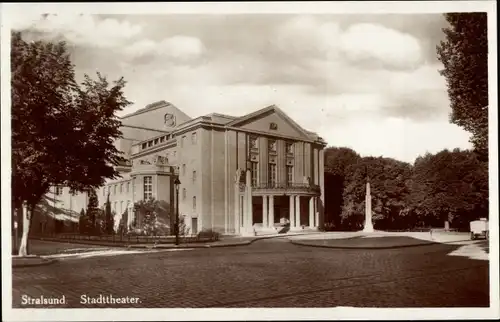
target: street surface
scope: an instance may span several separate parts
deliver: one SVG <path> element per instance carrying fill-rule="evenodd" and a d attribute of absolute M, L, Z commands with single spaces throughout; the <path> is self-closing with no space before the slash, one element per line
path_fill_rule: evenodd
<path fill-rule="evenodd" d="M 392 249 L 331 249 L 293 245 L 286 239 L 259 240 L 248 246 L 220 248 L 146 252 L 108 256 L 62 258 L 56 263 L 46 266 L 13 268 L 13 307 L 38 307 L 34 305 L 21 305 L 22 296 L 39 297 L 66 297 L 66 304 L 61 307 L 138 307 L 161 308 L 185 307 L 189 308 L 206 307 L 324 307 L 346 306 L 361 307 L 489 307 L 489 261 L 474 254 L 485 250 L 487 243 L 483 241 L 467 242 L 465 246 L 444 244 Z M 138 303 L 133 304 L 93 305 L 79 303 L 82 295 L 89 297 L 105 296 L 138 298 Z"/>

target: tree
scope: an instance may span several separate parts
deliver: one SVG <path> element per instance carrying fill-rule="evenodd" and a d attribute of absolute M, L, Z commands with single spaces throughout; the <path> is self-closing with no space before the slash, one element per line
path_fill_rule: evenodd
<path fill-rule="evenodd" d="M 139 216 L 139 221 L 141 224 L 142 233 L 149 235 L 165 235 L 169 234 L 170 230 L 170 208 L 168 202 L 152 199 L 150 199 L 145 201 L 143 200 L 136 202 L 134 206 L 136 210 L 136 216 Z"/>
<path fill-rule="evenodd" d="M 411 206 L 414 210 L 416 216 L 420 216 L 420 220 L 431 225 L 442 225 L 444 221 L 453 222 L 453 226 L 457 228 L 466 228 L 469 222 L 480 217 L 488 217 L 488 171 L 487 164 L 478 160 L 477 155 L 471 151 L 456 149 L 452 151 L 444 150 L 434 155 L 430 154 L 417 158 L 412 176 L 411 193 Z"/>
<path fill-rule="evenodd" d="M 98 199 L 96 191 L 93 189 L 89 189 L 88 193 L 89 195 L 89 202 L 87 206 L 87 210 L 86 213 L 89 219 L 89 232 L 92 236 L 98 232 L 97 225 L 97 220 L 99 217 Z"/>
<path fill-rule="evenodd" d="M 114 234 L 114 217 L 111 210 L 111 204 L 109 198 L 109 191 L 107 197 L 107 198 L 105 206 L 105 230 L 108 235 Z"/>
<path fill-rule="evenodd" d="M 74 68 L 64 42 L 55 43 L 36 41 L 27 43 L 23 40 L 20 32 L 12 32 L 11 43 L 12 161 L 12 208 L 18 214 L 22 209 L 23 219 L 23 233 L 18 255 L 27 256 L 28 236 L 34 208 L 52 186 L 67 186 L 73 191 L 84 191 L 102 186 L 107 178 L 113 179 L 120 176 L 114 166 L 124 160 L 112 142 L 122 135 L 119 130 L 120 122 L 115 114 L 131 103 L 122 95 L 125 82 L 122 78 L 110 85 L 106 79 L 98 73 L 95 81 L 86 75 L 82 84 L 76 84 Z"/>
<path fill-rule="evenodd" d="M 122 215 L 119 222 L 118 229 L 118 233 L 121 235 L 123 235 L 127 233 L 129 229 L 128 220 L 128 209 L 126 209 L 124 213 Z"/>
<path fill-rule="evenodd" d="M 330 147 L 324 150 L 325 180 L 325 194 L 327 197 L 325 200 L 325 228 L 327 229 L 339 226 L 343 204 L 343 192 L 345 188 L 346 180 L 346 170 L 349 166 L 358 162 L 361 157 L 353 149 L 342 147 Z"/>
<path fill-rule="evenodd" d="M 360 229 L 363 224 L 365 216 L 365 202 L 367 173 L 371 184 L 372 214 L 375 228 L 382 229 L 394 229 L 407 225 L 401 217 L 406 205 L 405 201 L 409 192 L 408 182 L 411 174 L 411 165 L 407 163 L 388 158 L 378 157 L 362 157 L 357 163 L 353 164 L 346 168 L 346 185 L 343 194 L 343 204 L 341 218 L 344 229 Z"/>
<path fill-rule="evenodd" d="M 79 224 L 78 222 L 79 228 L 79 233 L 82 234 L 86 234 L 87 230 L 88 220 L 85 213 L 84 209 L 82 207 L 79 218 Z"/>
<path fill-rule="evenodd" d="M 443 63 L 444 67 L 440 72 L 446 79 L 448 87 L 448 95 L 450 99 L 452 111 L 450 117 L 451 122 L 460 126 L 472 134 L 471 142 L 481 159 L 487 160 L 488 152 L 488 54 L 487 19 L 487 13 L 475 12 L 477 13 L 446 13 L 445 17 L 450 26 L 443 29 L 446 39 L 437 46 L 438 59 Z"/>

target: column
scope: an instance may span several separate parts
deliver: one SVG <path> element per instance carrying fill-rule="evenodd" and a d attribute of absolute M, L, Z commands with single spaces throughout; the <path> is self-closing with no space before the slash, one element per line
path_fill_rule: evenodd
<path fill-rule="evenodd" d="M 315 214 L 314 213 L 314 197 L 310 197 L 309 202 L 309 227 L 314 227 Z"/>
<path fill-rule="evenodd" d="M 319 217 L 318 204 L 318 198 L 316 197 L 314 197 L 314 204 L 315 220 L 314 227 L 319 227 Z"/>
<path fill-rule="evenodd" d="M 240 231 L 240 224 L 241 226 L 240 219 L 240 197 L 239 184 L 237 181 L 234 186 L 234 211 L 235 216 L 234 218 L 235 232 L 237 235 Z"/>
<path fill-rule="evenodd" d="M 263 227 L 269 227 L 268 222 L 268 196 L 264 195 L 263 198 L 263 207 L 262 211 L 263 221 Z"/>
<path fill-rule="evenodd" d="M 240 196 L 239 197 L 239 224 L 240 232 L 245 225 L 245 213 L 246 205 L 245 200 L 246 192 L 244 192 L 244 194 Z"/>
<path fill-rule="evenodd" d="M 289 200 L 289 210 L 290 228 L 296 227 L 295 226 L 295 219 L 294 202 L 294 196 L 292 195 L 290 195 Z"/>
<path fill-rule="evenodd" d="M 295 205 L 295 215 L 296 213 L 295 222 L 295 227 L 301 227 L 301 220 L 300 215 L 301 211 L 300 202 L 300 196 L 296 196 L 295 199 L 296 204 Z"/>
<path fill-rule="evenodd" d="M 252 230 L 253 222 L 253 205 L 252 200 L 251 179 L 251 171 L 247 169 L 246 174 L 246 185 L 247 197 L 246 195 L 247 200 L 247 204 L 246 219 L 247 219 L 246 224 L 248 231 L 254 231 Z"/>
<path fill-rule="evenodd" d="M 269 212 L 268 210 L 269 218 L 269 225 L 270 227 L 274 227 L 274 197 L 275 196 L 271 195 L 269 197 Z"/>

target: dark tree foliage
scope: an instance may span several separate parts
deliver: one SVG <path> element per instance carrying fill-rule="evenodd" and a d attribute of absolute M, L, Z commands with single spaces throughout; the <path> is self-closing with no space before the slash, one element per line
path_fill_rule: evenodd
<path fill-rule="evenodd" d="M 373 222 L 376 229 L 381 229 L 384 227 L 399 227 L 406 226 L 405 219 L 401 215 L 404 210 L 406 205 L 405 201 L 409 192 L 408 189 L 408 183 L 411 173 L 411 165 L 407 163 L 388 158 L 378 157 L 363 157 L 353 164 L 346 168 L 346 186 L 343 192 L 342 225 L 345 229 L 359 229 L 362 225 L 364 221 L 365 211 L 365 201 L 367 177 L 369 177 L 371 187 L 372 209 Z"/>
<path fill-rule="evenodd" d="M 332 159 L 337 158 L 336 163 L 340 165 L 344 164 L 348 166 L 325 167 L 325 192 L 326 210 L 340 208 L 340 213 L 335 212 L 331 222 L 335 223 L 334 229 L 343 230 L 361 230 L 365 217 L 366 184 L 368 176 L 371 185 L 372 213 L 375 228 L 382 230 L 402 230 L 429 227 L 443 227 L 445 221 L 450 222 L 452 228 L 467 229 L 470 221 L 489 216 L 489 199 L 488 164 L 479 160 L 478 155 L 472 151 L 456 149 L 452 151 L 444 150 L 435 154 L 427 154 L 417 158 L 413 165 L 389 158 L 375 157 L 360 157 L 346 158 L 346 154 L 355 156 L 347 149 L 328 148 L 325 154 L 325 164 L 335 164 Z"/>
<path fill-rule="evenodd" d="M 87 215 L 89 219 L 89 227 L 90 225 L 89 232 L 92 234 L 96 234 L 99 230 L 97 224 L 97 220 L 99 216 L 99 212 L 100 210 L 98 207 L 98 199 L 96 191 L 94 189 L 90 189 L 88 192 L 89 196 L 89 202 L 87 206 L 86 216 Z"/>
<path fill-rule="evenodd" d="M 150 199 L 148 200 L 141 200 L 135 203 L 134 207 L 136 210 L 135 215 L 140 223 L 140 227 L 135 227 L 139 233 L 147 235 L 168 235 L 170 232 L 170 228 L 171 216 L 169 203 L 161 200 Z"/>
<path fill-rule="evenodd" d="M 452 111 L 450 117 L 451 122 L 460 126 L 472 134 L 471 142 L 474 146 L 476 152 L 483 161 L 487 160 L 488 152 L 488 49 L 487 22 L 487 14 L 479 11 L 474 13 L 449 13 L 444 15 L 450 26 L 444 28 L 445 38 L 437 48 L 438 59 L 443 63 L 444 67 L 441 73 L 446 79 L 448 86 L 448 94 L 451 101 Z"/>
<path fill-rule="evenodd" d="M 489 198 L 488 175 L 488 168 L 484 162 L 480 162 L 475 154 L 470 151 L 455 150 L 453 151 L 444 150 L 434 155 L 428 154 L 417 159 L 414 166 L 411 188 L 411 199 L 408 206 L 413 207 L 414 215 L 424 221 L 433 224 L 441 224 L 445 221 L 450 221 L 456 228 L 467 228 L 468 223 L 481 217 L 488 217 L 488 202 Z"/>
<path fill-rule="evenodd" d="M 109 191 L 107 197 L 107 198 L 105 206 L 105 226 L 106 234 L 110 235 L 113 234 L 114 234 L 114 217 L 111 210 L 111 204 L 109 198 Z"/>
<path fill-rule="evenodd" d="M 330 147 L 324 150 L 325 166 L 325 195 L 329 197 L 325 199 L 325 229 L 330 230 L 339 229 L 340 225 L 340 221 L 343 204 L 343 192 L 345 188 L 346 180 L 346 168 L 351 165 L 356 163 L 361 158 L 356 152 L 351 149 L 343 147 Z"/>
<path fill-rule="evenodd" d="M 85 213 L 84 209 L 82 208 L 79 216 L 79 220 L 78 225 L 80 235 L 81 234 L 86 234 L 87 230 L 88 220 Z"/>
<path fill-rule="evenodd" d="M 27 236 L 34 208 L 51 187 L 56 185 L 67 186 L 72 190 L 81 192 L 102 186 L 107 178 L 115 178 L 120 175 L 113 166 L 124 160 L 112 142 L 122 135 L 119 130 L 120 122 L 116 114 L 129 104 L 122 93 L 126 82 L 122 79 L 110 84 L 99 72 L 95 81 L 86 75 L 82 84 L 76 84 L 74 68 L 65 42 L 54 43 L 39 41 L 28 42 L 24 41 L 20 32 L 13 32 L 11 36 L 12 134 L 12 207 L 15 211 L 20 209 L 25 201 L 28 209 L 19 254 L 26 255 Z"/>

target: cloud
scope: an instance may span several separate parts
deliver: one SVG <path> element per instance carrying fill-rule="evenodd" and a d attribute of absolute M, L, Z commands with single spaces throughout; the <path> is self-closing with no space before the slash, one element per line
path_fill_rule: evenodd
<path fill-rule="evenodd" d="M 339 40 L 341 33 L 338 25 L 334 22 L 322 22 L 316 19 L 312 16 L 300 16 L 289 19 L 281 26 L 277 28 L 273 35 L 274 43 L 278 51 L 282 54 L 288 56 L 311 58 L 333 59 L 337 57 L 339 52 L 340 46 Z"/>
<path fill-rule="evenodd" d="M 202 55 L 205 50 L 205 47 L 201 40 L 195 37 L 176 35 L 162 40 L 158 42 L 153 41 L 149 39 L 140 40 L 124 48 L 124 54 L 131 60 L 147 57 L 154 58 L 162 57 L 160 58 L 171 58 L 180 61 L 188 61 L 197 58 Z"/>
<path fill-rule="evenodd" d="M 387 16 L 370 15 L 363 20 L 351 15 L 334 16 L 328 15 L 308 16 L 268 15 L 192 16 L 174 15 L 149 17 L 92 17 L 81 20 L 83 28 L 69 24 L 69 18 L 51 21 L 52 27 L 37 27 L 48 35 L 56 34 L 78 44 L 72 57 L 77 67 L 77 73 L 100 71 L 114 79 L 123 76 L 128 82 L 125 89 L 127 98 L 136 103 L 122 112 L 129 113 L 157 100 L 168 100 L 193 117 L 215 112 L 238 116 L 275 103 L 306 129 L 318 132 L 330 145 L 349 146 L 364 155 L 383 155 L 411 162 L 417 155 L 446 148 L 468 148 L 469 134 L 454 125 L 449 124 L 448 117 L 450 110 L 444 78 L 439 75 L 440 63 L 430 60 L 428 51 L 441 31 L 439 21 L 433 23 L 433 27 L 420 28 L 421 23 L 434 18 L 395 15 Z M 111 19 L 115 25 L 129 26 L 115 34 L 111 27 L 103 28 L 97 27 L 107 19 Z M 24 26 L 31 26 L 36 19 L 25 19 Z"/>
<path fill-rule="evenodd" d="M 334 20 L 324 21 L 312 16 L 298 16 L 290 19 L 277 29 L 275 36 L 275 42 L 277 47 L 283 54 L 309 58 L 321 58 L 327 60 L 341 59 L 348 62 L 377 67 L 386 67 L 400 69 L 411 69 L 417 67 L 422 61 L 422 52 L 419 40 L 412 35 L 374 23 L 362 23 L 349 25 L 345 30 L 341 28 L 339 23 Z"/>
<path fill-rule="evenodd" d="M 354 62 L 367 60 L 380 62 L 387 66 L 398 68 L 412 68 L 420 63 L 422 58 L 421 50 L 419 42 L 415 37 L 380 25 L 364 23 L 365 24 L 356 24 L 349 27 L 340 37 L 340 46 L 346 58 Z"/>
<path fill-rule="evenodd" d="M 73 44 L 101 48 L 109 48 L 118 47 L 124 44 L 131 39 L 141 34 L 142 30 L 141 26 L 132 24 L 126 21 L 121 21 L 111 18 L 102 19 L 95 15 L 88 15 L 82 14 L 76 15 L 66 14 L 62 15 L 54 14 L 48 15 L 27 15 L 14 21 L 13 29 L 20 30 L 35 31 L 41 38 L 48 39 L 52 39 L 61 37 Z"/>

